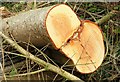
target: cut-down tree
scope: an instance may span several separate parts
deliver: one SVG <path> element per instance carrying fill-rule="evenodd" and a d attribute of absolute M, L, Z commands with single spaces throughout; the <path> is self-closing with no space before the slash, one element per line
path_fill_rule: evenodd
<path fill-rule="evenodd" d="M 86 20 L 79 20 L 77 16 L 71 8 L 64 4 L 61 4 L 53 6 L 34 10 L 28 11 L 27 12 L 18 14 L 18 15 L 3 19 L 0 27 L 2 27 L 2 32 L 10 37 L 15 37 L 13 38 L 17 41 L 28 42 L 33 44 L 38 47 L 39 46 L 43 46 L 49 43 L 52 44 L 48 47 L 57 49 L 58 50 L 63 53 L 69 58 L 73 61 L 74 65 L 79 72 L 84 73 L 90 73 L 96 70 L 101 64 L 104 58 L 104 46 L 102 33 L 99 27 L 94 23 L 90 21 Z"/>

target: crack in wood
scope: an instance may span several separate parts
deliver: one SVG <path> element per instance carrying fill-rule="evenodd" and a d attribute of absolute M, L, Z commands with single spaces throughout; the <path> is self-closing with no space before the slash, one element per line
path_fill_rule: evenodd
<path fill-rule="evenodd" d="M 80 37 L 81 34 L 84 28 L 83 23 L 84 25 L 84 21 L 81 21 L 81 25 L 79 27 L 68 40 L 58 49 L 60 50 L 64 47 L 70 43 L 70 41 L 75 40 L 73 41 L 78 40 L 80 42 L 81 42 Z M 83 49 L 81 54 L 82 56 L 82 54 L 85 49 L 85 53 L 88 55 L 89 59 L 93 65 L 95 69 L 97 68 L 94 63 L 92 59 L 91 58 L 91 57 L 86 50 L 84 45 L 82 43 L 80 44 Z M 86 65 L 88 63 L 85 64 L 89 70 L 92 71 L 89 67 L 89 66 Z M 75 66 L 76 66 L 78 62 L 81 58 L 81 56 L 80 57 L 76 63 Z M 87 40 L 87 42 L 88 42 L 88 41 Z"/>

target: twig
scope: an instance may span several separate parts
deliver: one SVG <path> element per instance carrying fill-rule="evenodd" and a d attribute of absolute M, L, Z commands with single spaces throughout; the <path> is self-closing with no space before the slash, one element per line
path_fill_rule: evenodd
<path fill-rule="evenodd" d="M 81 8 L 78 9 L 80 10 L 87 13 L 88 14 L 92 17 L 95 22 L 96 20 L 96 18 L 91 14 L 93 13 L 89 12 L 88 11 Z"/>
<path fill-rule="evenodd" d="M 103 35 L 104 39 L 106 43 L 106 51 L 104 57 L 105 59 L 108 54 L 108 42 L 107 38 Z"/>
<path fill-rule="evenodd" d="M 0 36 L 2 36 L 7 42 L 21 53 L 25 55 L 26 57 L 27 58 L 28 58 L 40 65 L 46 68 L 46 70 L 49 70 L 54 72 L 64 77 L 69 80 L 79 80 L 80 82 L 84 82 L 84 81 L 77 77 L 67 72 L 66 71 L 55 66 L 42 60 L 37 57 L 36 57 L 32 54 L 24 49 L 15 42 L 10 39 L 10 38 L 5 35 L 0 31 Z"/>
<path fill-rule="evenodd" d="M 6 78 L 3 67 L 2 66 L 1 61 L 0 64 L 0 70 L 2 73 L 5 80 L 6 80 Z"/>
<path fill-rule="evenodd" d="M 25 76 L 34 74 L 45 71 L 47 69 L 42 69 L 40 70 L 39 70 L 32 72 L 21 74 L 14 75 L 8 76 L 6 77 L 10 77 L 21 76 Z"/>
<path fill-rule="evenodd" d="M 120 71 L 118 67 L 115 59 L 113 58 L 113 64 L 115 68 L 118 73 L 119 75 L 120 73 Z M 114 52 L 113 56 L 114 55 L 115 58 L 115 56 L 116 54 Z"/>
<path fill-rule="evenodd" d="M 23 67 L 26 62 L 24 59 L 22 62 L 19 62 L 14 64 L 15 68 L 20 68 L 22 65 Z M 6 66 L 4 70 L 5 70 L 5 73 L 9 72 L 8 73 L 13 69 L 13 66 L 11 64 L 10 66 Z"/>
<path fill-rule="evenodd" d="M 3 63 L 1 64 L 1 61 L 0 64 L 1 70 L 4 78 L 6 81 L 6 78 L 4 68 L 4 51 L 2 47 L 2 46 L 1 44 L 1 49 L 2 53 Z M 3 64 L 3 67 L 2 65 Z"/>
<path fill-rule="evenodd" d="M 111 12 L 104 16 L 100 19 L 97 21 L 96 20 L 96 24 L 102 25 L 101 24 L 107 21 L 112 17 L 116 15 L 115 14 L 119 11 L 112 10 Z"/>

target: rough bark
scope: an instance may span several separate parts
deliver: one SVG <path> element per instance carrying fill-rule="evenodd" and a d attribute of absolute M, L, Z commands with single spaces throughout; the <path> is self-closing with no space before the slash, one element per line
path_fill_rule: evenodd
<path fill-rule="evenodd" d="M 25 42 L 30 42 L 35 45 L 37 46 L 40 45 L 42 46 L 48 43 L 49 42 L 50 42 L 48 38 L 48 33 L 47 35 L 46 28 L 44 26 L 45 18 L 48 12 L 51 7 L 47 7 L 45 8 L 33 10 L 19 14 L 15 16 L 13 16 L 9 18 L 4 19 L 3 18 L 2 23 L 0 27 L 2 27 L 2 31 L 6 34 L 10 36 L 12 35 L 15 39 L 15 40 Z"/>
<path fill-rule="evenodd" d="M 50 21 L 46 19 L 52 15 L 53 14 L 49 15 L 53 9 L 57 8 L 57 6 L 59 7 L 59 5 L 57 5 L 56 6 L 48 7 L 43 8 L 29 11 L 24 13 L 19 14 L 15 16 L 13 16 L 9 18 L 3 19 L 2 22 L 2 26 L 0 26 L 3 30 L 2 31 L 6 34 L 10 36 L 12 35 L 15 39 L 15 40 L 24 42 L 28 42 L 34 44 L 36 46 L 42 46 L 52 42 L 51 39 L 53 36 L 48 36 L 50 35 L 49 31 L 51 31 L 51 27 L 46 25 L 46 20 L 48 21 Z M 59 10 L 58 13 L 56 13 L 56 16 L 51 17 L 56 19 L 53 20 L 56 21 L 61 21 L 61 23 L 66 22 L 67 24 L 67 21 L 64 21 L 62 20 L 69 19 L 71 15 L 67 15 L 66 17 L 68 18 L 64 18 L 60 20 L 59 19 L 60 17 L 58 16 L 62 16 L 61 14 L 61 10 L 60 13 Z M 76 16 L 76 19 L 75 19 L 79 24 L 76 25 L 74 26 L 74 29 L 73 29 L 72 28 L 72 33 L 74 32 L 73 30 L 78 28 L 79 25 L 80 24 L 79 21 L 77 18 L 77 17 L 73 11 L 68 6 L 64 5 L 60 5 L 61 6 L 63 6 L 68 9 L 68 11 Z M 61 47 L 60 41 L 57 43 L 55 42 L 51 43 L 55 46 L 53 47 L 57 46 L 54 44 L 60 44 Z M 70 36 L 70 32 L 67 37 L 65 35 L 65 38 L 68 38 Z M 59 36 L 59 35 L 54 34 L 54 35 L 55 38 Z M 63 28 L 63 31 L 65 31 L 65 28 Z M 71 27 L 66 27 L 66 29 L 69 28 Z M 62 10 L 63 9 L 65 8 L 62 8 L 60 9 Z M 65 12 L 67 13 L 67 11 L 64 11 Z M 57 11 L 53 10 L 56 12 L 57 12 Z M 63 10 L 62 12 L 63 14 Z M 76 28 L 75 26 L 76 26 L 77 26 Z M 57 18 L 58 17 L 58 20 Z M 55 26 L 54 27 L 55 29 Z M 61 38 L 60 39 L 61 41 Z"/>

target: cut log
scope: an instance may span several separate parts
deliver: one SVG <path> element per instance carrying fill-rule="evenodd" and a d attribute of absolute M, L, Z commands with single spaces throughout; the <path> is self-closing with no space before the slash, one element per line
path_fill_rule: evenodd
<path fill-rule="evenodd" d="M 73 34 L 79 27 L 80 26 L 80 22 L 75 13 L 73 13 L 73 11 L 67 6 L 62 5 L 58 7 L 56 7 L 52 9 L 51 10 L 47 16 L 46 21 L 46 25 L 48 33 L 54 43 L 57 48 L 60 48 Z"/>
<path fill-rule="evenodd" d="M 104 58 L 104 48 L 103 37 L 101 31 L 98 26 L 94 23 L 89 21 L 82 21 L 82 25 L 81 28 L 83 28 L 76 38 L 72 38 L 66 46 L 62 47 L 62 51 L 70 58 L 72 59 L 78 71 L 80 71 L 82 73 L 90 73 L 95 71 L 101 64 Z"/>
<path fill-rule="evenodd" d="M 77 15 L 73 12 L 71 8 L 64 4 L 59 4 L 61 5 L 57 5 L 40 9 L 38 9 L 34 10 L 19 14 L 16 16 L 15 16 L 8 18 L 3 19 L 2 24 L 1 28 L 2 27 L 4 34 L 6 34 L 15 38 L 15 40 L 24 42 L 28 42 L 33 44 L 36 46 L 43 46 L 49 43 L 51 44 L 50 48 L 54 48 L 57 50 L 59 50 L 72 60 L 74 62 L 75 66 L 79 72 L 84 73 L 90 73 L 94 71 L 99 67 L 103 60 L 104 56 L 104 47 L 102 34 L 100 30 L 97 25 L 89 21 L 80 21 L 77 17 Z"/>
<path fill-rule="evenodd" d="M 74 31 L 75 30 L 79 27 L 80 23 L 80 22 L 76 15 L 72 10 L 71 8 L 66 5 L 62 4 L 63 5 L 57 5 L 50 7 L 48 7 L 40 9 L 33 10 L 23 13 L 16 15 L 18 16 L 12 16 L 14 17 L 7 18 L 2 21 L 2 25 L 3 31 L 5 34 L 12 35 L 17 41 L 30 42 L 36 46 L 43 46 L 47 44 L 52 42 L 53 46 L 59 48 L 64 41 L 71 36 Z M 54 18 L 52 19 L 52 21 L 50 17 Z M 54 28 L 53 26 L 52 24 L 54 24 Z M 51 25 L 48 24 L 52 23 L 51 24 Z M 52 39 L 53 41 L 50 40 Z M 73 21 L 74 19 L 74 23 Z"/>

